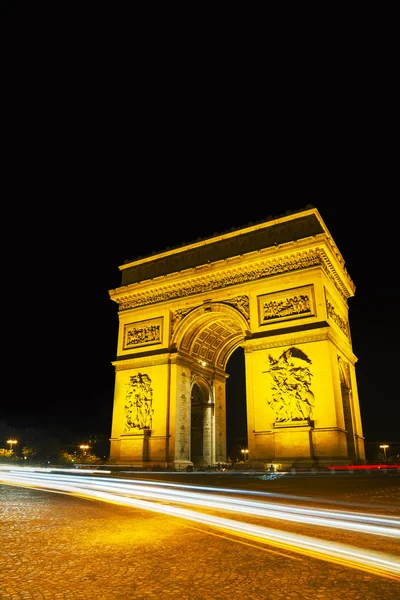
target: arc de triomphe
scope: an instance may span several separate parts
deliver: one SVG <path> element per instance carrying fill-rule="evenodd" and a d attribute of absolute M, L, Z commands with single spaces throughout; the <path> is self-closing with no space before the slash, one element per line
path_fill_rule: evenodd
<path fill-rule="evenodd" d="M 348 313 L 348 299 L 354 295 L 355 287 L 345 267 L 345 263 L 318 210 L 311 208 L 126 263 L 119 267 L 122 274 L 121 287 L 109 291 L 110 298 L 118 304 L 119 325 L 117 350 L 110 455 L 109 463 L 142 467 L 170 467 L 178 470 L 227 462 L 226 439 L 226 367 L 230 356 L 238 346 L 244 347 L 249 457 L 254 468 L 273 462 L 289 468 L 293 463 L 307 465 L 346 464 L 366 461 L 355 369 L 357 357 L 353 354 Z"/>

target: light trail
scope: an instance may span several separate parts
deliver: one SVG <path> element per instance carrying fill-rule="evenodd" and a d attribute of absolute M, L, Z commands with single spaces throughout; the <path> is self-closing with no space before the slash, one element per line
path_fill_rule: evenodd
<path fill-rule="evenodd" d="M 293 501 L 294 500 L 309 502 L 317 502 L 321 504 L 330 504 L 347 506 L 353 509 L 356 507 L 366 507 L 370 508 L 371 504 L 336 499 L 332 500 L 324 497 L 317 497 L 303 496 L 273 492 L 230 488 L 207 486 L 200 486 L 196 484 L 188 484 L 165 482 L 159 480 L 139 479 L 135 477 L 134 481 L 139 484 L 145 484 L 149 486 L 166 487 L 180 489 L 208 491 L 215 493 L 228 493 L 238 495 L 242 495 L 267 498 L 279 498 Z M 89 474 L 99 475 L 100 474 L 110 474 L 112 471 L 101 469 L 83 469 L 58 467 L 12 467 L 4 465 L 0 465 L 0 470 L 11 471 L 20 470 L 36 472 L 51 473 L 70 473 L 76 474 L 81 472 L 82 476 Z M 127 478 L 122 478 L 119 481 L 127 482 Z M 278 475 L 283 475 L 275 473 L 274 478 Z M 386 503 L 383 508 L 388 508 Z M 379 506 L 375 502 L 373 506 Z M 132 473 L 128 471 L 125 473 Z M 118 478 L 113 477 L 114 480 Z"/>
<path fill-rule="evenodd" d="M 204 509 L 228 510 L 244 514 L 248 517 L 263 516 L 305 523 L 345 528 L 377 535 L 389 535 L 399 537 L 399 519 L 378 517 L 375 525 L 373 515 L 347 514 L 344 521 L 342 512 L 334 511 L 335 515 L 332 520 L 330 511 L 325 511 L 277 505 L 272 510 L 271 503 L 252 502 L 230 497 L 215 498 L 210 494 L 175 490 L 155 490 L 153 486 L 130 481 L 107 478 L 100 478 L 28 472 L 14 471 L 0 474 L 0 482 L 12 485 L 19 485 L 72 494 L 82 497 L 143 509 L 189 520 L 260 541 L 280 546 L 293 551 L 300 551 L 316 558 L 337 562 L 378 574 L 400 579 L 400 561 L 396 556 L 311 537 L 211 515 L 180 507 L 156 503 L 162 501 L 189 504 L 199 506 Z M 363 517 L 367 518 L 367 523 L 360 522 Z M 352 517 L 356 517 L 356 522 L 351 521 Z M 311 516 L 316 512 L 318 516 Z"/>
<path fill-rule="evenodd" d="M 64 475 L 62 480 L 72 482 L 81 489 L 98 489 L 115 493 L 158 501 L 172 502 L 206 508 L 231 511 L 249 516 L 257 516 L 301 523 L 341 529 L 396 538 L 400 539 L 400 518 L 388 518 L 369 514 L 309 508 L 268 502 L 262 502 L 240 499 L 230 496 L 218 496 L 197 491 L 182 491 L 171 483 L 168 490 L 165 484 L 157 487 L 153 484 L 151 488 L 146 481 L 129 481 L 111 478 L 83 478 L 79 475 Z M 23 473 L 24 477 L 38 481 L 52 481 L 54 476 L 50 474 Z M 16 471 L 16 476 L 20 477 L 21 471 Z"/>

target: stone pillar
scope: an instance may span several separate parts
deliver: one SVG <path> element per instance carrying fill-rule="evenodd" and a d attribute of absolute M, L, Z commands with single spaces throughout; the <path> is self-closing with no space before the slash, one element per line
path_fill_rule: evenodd
<path fill-rule="evenodd" d="M 204 414 L 203 421 L 204 425 L 203 434 L 203 457 L 205 466 L 212 466 L 215 462 L 215 456 L 213 440 L 214 425 L 213 420 L 213 415 L 214 403 L 209 402 L 204 405 Z"/>
<path fill-rule="evenodd" d="M 354 434 L 354 443 L 357 463 L 358 462 L 366 463 L 365 448 L 365 440 L 363 433 L 360 410 L 356 374 L 354 365 L 350 365 L 351 391 L 351 406 L 353 418 Z"/>
<path fill-rule="evenodd" d="M 303 464 L 308 466 L 312 464 L 314 460 L 314 455 L 312 443 L 312 438 L 311 434 L 312 428 L 308 420 L 303 421 L 287 423 L 274 423 L 275 450 L 275 462 L 287 465 L 295 462 L 300 465 Z"/>
<path fill-rule="evenodd" d="M 184 368 L 180 367 L 177 370 L 176 403 L 176 426 L 175 449 L 174 467 L 178 470 L 184 470 L 189 466 L 194 466 L 190 459 L 190 431 L 191 425 L 190 421 L 191 407 L 190 379 L 189 375 Z"/>
<path fill-rule="evenodd" d="M 226 440 L 226 379 L 222 381 L 217 380 L 215 386 L 215 461 L 217 463 L 226 463 L 227 459 Z"/>
<path fill-rule="evenodd" d="M 117 463 L 121 464 L 125 464 L 137 467 L 145 467 L 149 459 L 149 441 L 151 434 L 151 430 L 143 430 L 137 433 L 125 433 L 121 435 L 121 441 L 120 452 Z"/>

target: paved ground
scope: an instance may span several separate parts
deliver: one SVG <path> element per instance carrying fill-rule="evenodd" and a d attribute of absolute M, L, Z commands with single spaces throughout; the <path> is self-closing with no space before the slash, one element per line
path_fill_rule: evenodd
<path fill-rule="evenodd" d="M 154 513 L 25 488 L 0 486 L 1 508 L 0 553 L 0 600 L 251 600 L 400 600 L 400 582 L 350 568 L 244 540 L 237 540 L 227 534 Z M 127 477 L 167 479 L 180 482 L 256 489 L 266 492 L 313 496 L 338 503 L 352 501 L 360 506 L 368 504 L 376 512 L 400 514 L 400 477 L 395 475 L 374 477 L 296 477 L 284 480 L 262 479 L 258 476 L 214 474 L 141 474 L 123 474 Z"/>

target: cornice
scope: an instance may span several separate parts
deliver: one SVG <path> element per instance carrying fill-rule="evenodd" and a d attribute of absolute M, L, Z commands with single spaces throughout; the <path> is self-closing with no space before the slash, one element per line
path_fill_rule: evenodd
<path fill-rule="evenodd" d="M 293 346 L 301 344 L 329 340 L 329 331 L 327 328 L 316 333 L 315 332 L 311 335 L 303 334 L 299 333 L 295 335 L 291 334 L 286 334 L 278 336 L 274 339 L 269 338 L 267 339 L 258 339 L 254 341 L 249 338 L 244 345 L 244 352 L 247 353 L 274 348 L 278 348 L 284 346 Z"/>
<path fill-rule="evenodd" d="M 134 357 L 127 358 L 114 361 L 111 363 L 114 367 L 116 371 L 126 370 L 134 368 L 147 368 L 153 366 L 165 365 L 166 364 L 176 362 L 176 355 L 166 352 L 166 353 L 157 357 L 153 355 Z"/>
<path fill-rule="evenodd" d="M 290 333 L 281 335 L 275 339 L 268 338 L 268 342 L 266 339 L 251 340 L 251 337 L 244 345 L 244 352 L 246 353 L 273 348 L 279 348 L 285 346 L 291 346 L 322 341 L 330 341 L 337 349 L 353 366 L 358 360 L 352 351 L 351 347 L 347 340 L 343 344 L 344 338 L 338 336 L 329 328 L 325 328 L 316 333 L 310 334 L 299 333 L 295 335 Z"/>
<path fill-rule="evenodd" d="M 294 252 L 292 247 L 290 253 L 276 256 L 278 250 L 274 249 L 275 257 L 268 258 L 262 250 L 246 257 L 239 257 L 234 261 L 219 261 L 223 264 L 218 264 L 219 270 L 214 269 L 210 272 L 211 265 L 207 267 L 208 273 L 203 269 L 192 269 L 188 272 L 168 275 L 145 282 L 137 283 L 109 291 L 110 298 L 118 304 L 121 311 L 137 308 L 217 290 L 263 279 L 283 274 L 320 266 L 331 281 L 345 302 L 354 292 L 354 285 L 349 277 L 344 283 L 324 247 L 315 245 L 312 249 L 308 240 L 308 248 L 301 251 Z M 317 236 L 322 241 L 326 241 L 325 235 Z M 271 256 L 271 248 L 265 252 Z M 243 262 L 243 258 L 247 258 L 247 263 Z M 292 241 L 288 246 L 293 246 Z"/>

